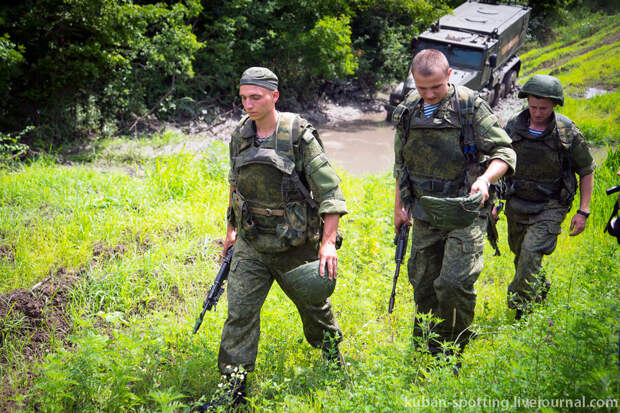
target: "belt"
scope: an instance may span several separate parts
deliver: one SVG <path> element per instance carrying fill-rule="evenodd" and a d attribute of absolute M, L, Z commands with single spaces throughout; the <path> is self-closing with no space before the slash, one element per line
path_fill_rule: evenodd
<path fill-rule="evenodd" d="M 284 209 L 275 209 L 263 208 L 249 207 L 248 210 L 253 214 L 261 215 L 266 216 L 284 216 L 285 213 Z"/>

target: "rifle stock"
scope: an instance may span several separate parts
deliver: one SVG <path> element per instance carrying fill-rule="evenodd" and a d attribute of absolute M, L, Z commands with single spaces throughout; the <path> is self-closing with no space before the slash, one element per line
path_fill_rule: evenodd
<path fill-rule="evenodd" d="M 234 250 L 234 246 L 231 246 L 227 251 L 225 257 L 207 297 L 204 302 L 202 310 L 197 320 L 193 330 L 193 334 L 196 334 L 202 323 L 205 313 L 213 308 L 215 310 L 220 297 L 224 291 L 223 284 L 227 279 Z"/>
<path fill-rule="evenodd" d="M 395 302 L 396 290 L 397 282 L 399 274 L 401 264 L 406 254 L 407 245 L 410 227 L 405 223 L 399 227 L 399 231 L 394 240 L 394 244 L 396 245 L 395 259 L 396 265 L 395 274 L 393 280 L 393 285 L 388 307 L 388 313 L 391 314 L 393 310 Z"/>

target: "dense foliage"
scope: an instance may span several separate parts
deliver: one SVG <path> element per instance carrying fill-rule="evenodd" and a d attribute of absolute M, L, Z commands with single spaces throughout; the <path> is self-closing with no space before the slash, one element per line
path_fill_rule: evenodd
<path fill-rule="evenodd" d="M 210 109 L 234 104 L 238 77 L 244 68 L 254 65 L 271 66 L 282 79 L 283 105 L 292 107 L 313 102 L 328 81 L 356 76 L 370 87 L 404 73 L 409 39 L 442 11 L 440 0 L 417 0 L 397 1 L 257 0 L 207 1 L 190 0 L 159 2 L 131 0 L 28 0 L 0 6 L 0 131 L 15 136 L 27 126 L 34 125 L 28 140 L 44 147 L 84 136 L 109 131 L 131 132 L 147 114 L 167 118 L 180 116 L 211 119 L 215 113 Z"/>
<path fill-rule="evenodd" d="M 154 119 L 212 120 L 223 110 L 239 108 L 236 88 L 240 73 L 249 66 L 259 65 L 272 67 L 281 78 L 281 108 L 296 111 L 315 104 L 322 93 L 334 96 L 353 84 L 369 93 L 405 75 L 410 57 L 410 40 L 452 7 L 457 6 L 465 0 L 177 0 L 158 1 L 138 0 L 12 0 L 0 6 L 0 152 L 18 153 L 2 142 L 24 141 L 46 151 L 62 142 L 83 141 L 86 136 L 136 133 L 142 122 Z M 549 22 L 561 19 L 566 8 L 575 6 L 612 7 L 607 0 L 529 0 L 533 9 L 531 26 L 533 35 L 547 36 Z"/>
<path fill-rule="evenodd" d="M 45 145 L 74 138 L 76 132 L 101 131 L 107 119 L 128 125 L 132 117 L 143 113 L 175 80 L 180 81 L 193 75 L 191 61 L 199 46 L 187 20 L 198 13 L 199 4 L 192 0 L 170 4 L 135 4 L 130 0 L 26 0 L 0 6 L 0 33 L 4 34 L 0 90 L 9 91 L 0 104 L 0 131 L 16 133 L 29 125 L 35 126 L 31 139 L 41 139 Z"/>

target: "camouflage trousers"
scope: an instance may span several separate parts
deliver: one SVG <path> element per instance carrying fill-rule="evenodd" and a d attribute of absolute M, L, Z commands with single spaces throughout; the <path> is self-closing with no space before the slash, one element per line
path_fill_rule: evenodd
<path fill-rule="evenodd" d="M 217 366 L 222 374 L 228 373 L 231 367 L 243 366 L 246 371 L 254 371 L 260 333 L 260 310 L 275 279 L 281 288 L 297 307 L 302 321 L 304 334 L 308 342 L 316 348 L 321 348 L 330 338 L 337 342 L 342 339 L 342 334 L 333 314 L 330 300 L 317 303 L 308 303 L 297 297 L 293 288 L 282 279 L 281 275 L 307 262 L 317 260 L 317 250 L 309 244 L 293 248 L 285 252 L 272 254 L 260 253 L 248 244 L 242 237 L 237 237 L 227 285 L 228 313 L 223 329 Z"/>
<path fill-rule="evenodd" d="M 413 287 L 416 313 L 430 313 L 444 321 L 434 324 L 433 329 L 442 341 L 456 341 L 464 346 L 471 334 L 469 327 L 473 320 L 476 301 L 476 292 L 473 285 L 483 269 L 483 250 L 487 221 L 486 217 L 478 217 L 469 227 L 449 231 L 437 229 L 425 221 L 415 220 L 413 225 L 411 254 L 408 263 L 408 272 L 409 280 Z M 420 325 L 414 325 L 414 335 L 421 335 Z"/>
<path fill-rule="evenodd" d="M 522 309 L 528 303 L 532 301 L 540 301 L 544 299 L 551 285 L 550 281 L 546 278 L 544 272 L 541 273 L 543 255 L 550 255 L 556 248 L 558 236 L 561 232 L 561 225 L 567 213 L 567 208 L 555 208 L 546 210 L 539 217 L 533 216 L 526 222 L 518 216 L 508 215 L 508 240 L 510 249 L 514 254 L 515 275 L 508 288 L 508 295 L 507 300 L 509 308 Z"/>

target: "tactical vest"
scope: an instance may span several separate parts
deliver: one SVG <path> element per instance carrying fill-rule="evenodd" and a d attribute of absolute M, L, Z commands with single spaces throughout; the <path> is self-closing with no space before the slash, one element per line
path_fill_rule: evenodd
<path fill-rule="evenodd" d="M 555 113 L 555 126 L 552 131 L 541 136 L 534 136 L 517 127 L 509 130 L 513 148 L 517 154 L 517 167 L 515 173 L 508 180 L 507 199 L 515 198 L 540 204 L 553 200 L 557 200 L 564 205 L 570 205 L 576 192 L 577 186 L 577 180 L 571 166 L 569 152 L 574 139 L 574 134 L 571 120 L 561 114 Z"/>
<path fill-rule="evenodd" d="M 411 209 L 413 218 L 430 221 L 418 201 L 423 196 L 428 195 L 441 198 L 462 196 L 468 194 L 471 184 L 481 172 L 480 155 L 474 143 L 473 121 L 475 96 L 472 90 L 455 86 L 455 90 L 448 105 L 442 104 L 431 118 L 425 118 L 421 104 L 422 99 L 418 93 L 413 93 L 400 105 L 395 109 L 392 120 L 401 129 L 403 168 L 400 175 L 399 186 L 402 202 Z"/>
<path fill-rule="evenodd" d="M 235 226 L 239 234 L 259 251 L 268 253 L 281 252 L 309 241 L 318 242 L 320 226 L 317 206 L 306 186 L 301 180 L 302 160 L 296 159 L 295 152 L 301 133 L 301 119 L 296 114 L 281 112 L 276 135 L 269 138 L 257 147 L 254 143 L 254 137 L 244 137 L 241 133 L 245 128 L 252 127 L 247 116 L 242 119 L 232 136 L 231 149 L 233 160 L 233 172 L 237 185 L 232 194 L 232 204 Z"/>

